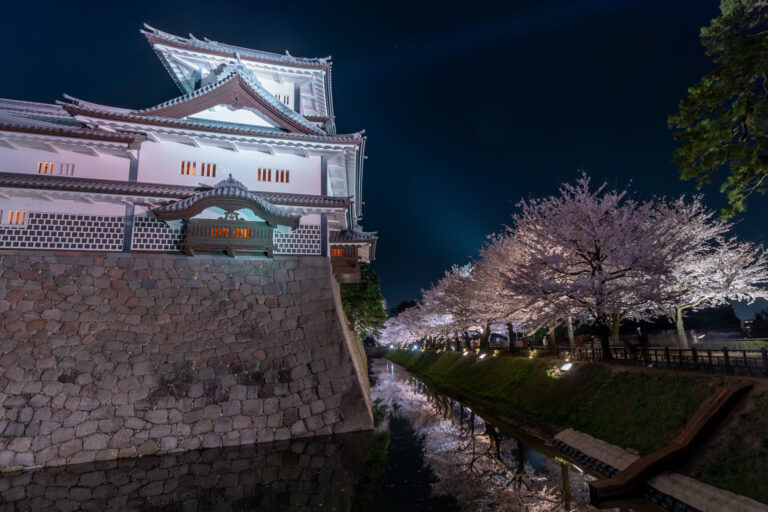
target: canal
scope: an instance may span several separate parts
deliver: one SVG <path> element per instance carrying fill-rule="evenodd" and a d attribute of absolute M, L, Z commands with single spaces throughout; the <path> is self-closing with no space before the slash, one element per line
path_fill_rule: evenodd
<path fill-rule="evenodd" d="M 505 424 L 439 392 L 389 361 L 376 359 L 371 362 L 372 395 L 380 420 L 375 433 L 370 432 L 128 459 L 23 472 L 0 477 L 0 512 L 35 511 L 88 511 L 125 510 L 146 512 L 261 511 L 300 512 L 318 511 L 359 512 L 479 512 L 596 510 L 588 504 L 587 482 L 594 478 L 586 468 L 580 468 L 559 457 L 558 452 L 538 439 Z M 605 510 L 646 512 L 662 510 L 648 502 L 639 500 L 608 505 Z"/>

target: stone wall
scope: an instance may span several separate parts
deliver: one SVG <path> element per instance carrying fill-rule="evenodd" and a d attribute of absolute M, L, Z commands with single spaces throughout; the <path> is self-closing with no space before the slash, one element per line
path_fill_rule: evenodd
<path fill-rule="evenodd" d="M 339 433 L 373 428 L 367 386 L 356 340 L 346 332 L 329 260 L 320 256 L 277 257 L 273 260 L 240 257 L 198 256 L 0 251 L 0 468 L 50 466 Z"/>

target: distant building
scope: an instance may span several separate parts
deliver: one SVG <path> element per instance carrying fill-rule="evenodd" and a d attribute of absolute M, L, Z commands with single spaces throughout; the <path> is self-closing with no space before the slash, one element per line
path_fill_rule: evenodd
<path fill-rule="evenodd" d="M 331 61 L 327 58 L 301 58 L 247 49 L 211 41 L 179 37 L 146 26 L 142 32 L 183 94 L 147 109 L 130 109 L 101 105 L 67 96 L 55 105 L 0 99 L 0 249 L 212 253 L 276 255 L 322 255 L 330 258 L 340 281 L 359 280 L 359 262 L 373 260 L 377 236 L 362 230 L 362 182 L 365 140 L 362 132 L 337 135 L 332 104 Z"/>

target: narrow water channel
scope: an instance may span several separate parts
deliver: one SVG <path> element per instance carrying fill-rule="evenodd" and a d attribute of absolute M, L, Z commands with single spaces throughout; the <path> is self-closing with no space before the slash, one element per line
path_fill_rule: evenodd
<path fill-rule="evenodd" d="M 386 360 L 372 360 L 371 369 L 373 399 L 386 406 L 387 413 L 378 426 L 377 431 L 125 459 L 43 469 L 0 475 L 0 512 L 44 511 L 69 512 L 81 511 L 192 512 L 227 511 L 292 512 L 453 512 L 566 511 L 595 510 L 587 504 L 590 473 L 559 458 L 556 450 L 477 411 L 433 389 L 398 366 Z M 644 512 L 661 510 L 646 501 L 615 503 L 607 510 Z"/>
<path fill-rule="evenodd" d="M 412 510 L 459 511 L 463 512 L 556 511 L 596 510 L 589 505 L 588 481 L 596 479 L 589 472 L 558 457 L 555 449 L 523 432 L 486 417 L 419 380 L 397 365 L 387 360 L 373 360 L 371 370 L 373 399 L 386 406 L 388 413 L 378 429 L 391 431 L 389 457 L 385 473 L 385 486 L 376 502 L 375 511 Z M 609 504 L 604 510 L 645 512 L 662 510 L 644 499 Z"/>

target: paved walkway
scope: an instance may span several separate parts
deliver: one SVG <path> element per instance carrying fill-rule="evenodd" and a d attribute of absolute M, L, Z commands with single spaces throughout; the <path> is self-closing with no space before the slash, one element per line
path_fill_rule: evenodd
<path fill-rule="evenodd" d="M 768 506 L 746 497 L 723 490 L 678 473 L 664 472 L 649 480 L 647 484 L 657 490 L 689 505 L 703 512 L 768 512 Z M 622 470 L 640 457 L 632 454 L 621 448 L 572 429 L 566 429 L 555 436 L 555 439 L 583 453 L 588 456 L 617 469 Z"/>

